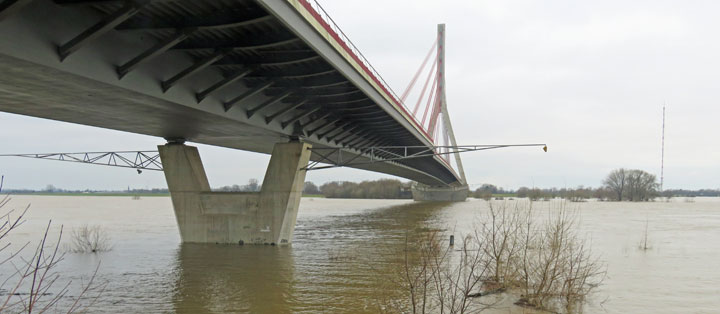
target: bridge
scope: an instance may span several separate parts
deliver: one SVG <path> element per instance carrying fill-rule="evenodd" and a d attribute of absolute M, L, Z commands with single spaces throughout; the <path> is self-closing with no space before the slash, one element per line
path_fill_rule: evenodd
<path fill-rule="evenodd" d="M 465 200 L 468 190 L 445 99 L 445 25 L 438 25 L 437 39 L 407 89 L 399 97 L 317 2 L 309 0 L 2 0 L 0 10 L 0 111 L 161 137 L 169 143 L 157 146 L 184 242 L 250 243 L 284 244 L 290 243 L 306 171 L 327 165 L 351 167 L 394 175 L 420 183 L 413 191 L 417 200 Z M 183 144 L 187 141 L 269 154 L 271 158 L 260 193 L 212 193 L 197 148 Z M 417 99 L 408 100 L 418 79 L 423 87 Z M 420 75 L 432 59 L 427 75 Z"/>

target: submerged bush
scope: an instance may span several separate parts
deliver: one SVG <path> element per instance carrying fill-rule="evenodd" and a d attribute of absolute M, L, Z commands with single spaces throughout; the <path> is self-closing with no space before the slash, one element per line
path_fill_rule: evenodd
<path fill-rule="evenodd" d="M 520 298 L 515 304 L 555 312 L 580 313 L 586 298 L 604 279 L 604 265 L 592 252 L 587 242 L 576 233 L 579 223 L 575 210 L 568 208 L 565 202 L 550 202 L 546 218 L 535 214 L 531 202 L 490 202 L 488 211 L 468 234 L 454 247 L 441 240 L 445 238 L 442 232 L 435 230 L 407 236 L 402 252 L 395 251 L 393 255 L 399 257 L 395 264 L 394 276 L 380 278 L 386 287 L 385 291 L 396 291 L 381 295 L 376 301 L 381 312 L 423 313 L 475 313 L 492 306 L 496 300 L 485 296 L 506 291 Z"/>
<path fill-rule="evenodd" d="M 62 237 L 62 225 L 55 241 L 50 231 L 51 223 L 47 224 L 40 240 L 35 246 L 28 242 L 13 245 L 13 234 L 24 222 L 29 206 L 17 213 L 5 207 L 10 203 L 10 195 L 0 195 L 0 257 L 0 309 L 0 313 L 33 313 L 62 312 L 67 313 L 88 312 L 102 292 L 107 282 L 97 283 L 95 279 L 99 268 L 99 263 L 88 280 L 83 282 L 78 286 L 62 277 L 60 273 L 56 271 L 58 265 L 63 259 L 63 253 L 59 251 L 59 244 Z M 4 178 L 0 175 L 0 194 Z M 70 290 L 76 285 L 79 292 Z"/>
<path fill-rule="evenodd" d="M 112 248 L 110 244 L 110 238 L 102 227 L 98 225 L 90 226 L 84 225 L 78 228 L 73 228 L 72 233 L 72 246 L 70 251 L 76 253 L 94 253 L 110 251 Z"/>

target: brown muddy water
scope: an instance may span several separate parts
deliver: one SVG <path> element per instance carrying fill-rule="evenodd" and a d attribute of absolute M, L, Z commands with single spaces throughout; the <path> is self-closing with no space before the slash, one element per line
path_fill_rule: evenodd
<path fill-rule="evenodd" d="M 406 232 L 417 232 L 431 228 L 442 228 L 459 239 L 488 207 L 485 201 L 477 200 L 451 204 L 417 203 L 401 200 L 343 200 L 304 198 L 301 202 L 293 244 L 287 247 L 181 244 L 170 200 L 165 197 L 146 197 L 136 200 L 126 197 L 58 196 L 14 196 L 9 208 L 19 209 L 31 204 L 25 224 L 12 233 L 10 240 L 16 245 L 29 241 L 36 243 L 40 240 L 46 224 L 51 218 L 54 235 L 62 224 L 66 230 L 61 247 L 70 242 L 70 230 L 85 224 L 102 226 L 111 238 L 112 251 L 96 254 L 67 253 L 57 270 L 64 280 L 82 281 L 100 264 L 98 279 L 109 283 L 90 312 L 111 313 L 373 313 L 383 276 L 396 269 L 387 265 L 393 258 L 390 248 L 403 246 Z M 697 198 L 693 203 L 678 198 L 668 202 L 636 203 L 612 203 L 590 202 L 579 204 L 580 230 L 607 266 L 607 277 L 585 308 L 585 313 L 712 313 L 720 311 L 720 198 Z M 529 310 L 512 305 L 515 296 L 501 295 L 497 306 L 486 313 L 525 313 Z M 637 248 L 644 235 L 646 220 L 651 249 L 646 251 Z M 0 268 L 0 274 L 6 275 L 10 270 L 6 264 Z M 535 208 L 543 208 L 543 202 L 537 202 Z"/>

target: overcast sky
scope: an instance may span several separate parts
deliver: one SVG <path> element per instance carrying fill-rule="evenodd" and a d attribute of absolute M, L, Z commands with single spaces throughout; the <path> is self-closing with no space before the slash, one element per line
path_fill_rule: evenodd
<path fill-rule="evenodd" d="M 492 183 L 509 189 L 524 186 L 551 187 L 599 186 L 604 176 L 615 167 L 636 168 L 660 175 L 662 103 L 667 102 L 665 173 L 665 188 L 720 188 L 720 109 L 718 105 L 720 62 L 720 1 L 637 1 L 617 0 L 595 1 L 468 0 L 464 1 L 356 1 L 324 0 L 323 6 L 398 93 L 404 89 L 435 39 L 437 23 L 447 23 L 447 101 L 458 144 L 479 144 L 548 142 L 548 154 L 537 148 L 519 148 L 463 154 L 469 184 Z M 0 153 L 136 150 L 154 149 L 163 139 L 52 121 L 0 113 Z M 8 188 L 42 188 L 49 184 L 68 189 L 116 189 L 166 186 L 162 173 L 146 171 L 139 176 L 134 170 L 2 157 L 0 167 Z M 221 148 L 198 145 L 212 186 L 246 183 L 249 178 L 261 179 L 270 156 Z M 374 179 L 387 176 L 370 172 L 348 169 L 310 171 L 306 179 L 317 182 Z"/>

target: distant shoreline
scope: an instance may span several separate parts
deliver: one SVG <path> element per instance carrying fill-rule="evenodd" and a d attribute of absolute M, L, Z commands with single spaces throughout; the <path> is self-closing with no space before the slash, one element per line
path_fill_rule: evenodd
<path fill-rule="evenodd" d="M 79 192 L 60 192 L 56 193 L 38 192 L 23 193 L 21 192 L 11 192 L 8 194 L 15 195 L 20 195 L 24 196 L 28 195 L 33 196 L 33 195 L 38 196 L 124 196 L 131 197 L 135 196 L 146 197 L 169 197 L 171 193 L 128 193 L 98 192 L 91 192 L 87 193 Z"/>
<path fill-rule="evenodd" d="M 138 193 L 116 192 L 90 192 L 86 193 L 82 192 L 60 192 L 56 193 L 40 192 L 29 192 L 24 193 L 20 192 L 10 192 L 9 195 L 26 196 L 28 195 L 33 196 L 100 196 L 98 197 L 109 196 L 134 197 L 136 196 L 141 197 L 169 197 L 171 193 Z M 311 194 L 309 195 L 304 195 L 301 197 L 308 198 L 326 198 L 320 194 Z"/>

